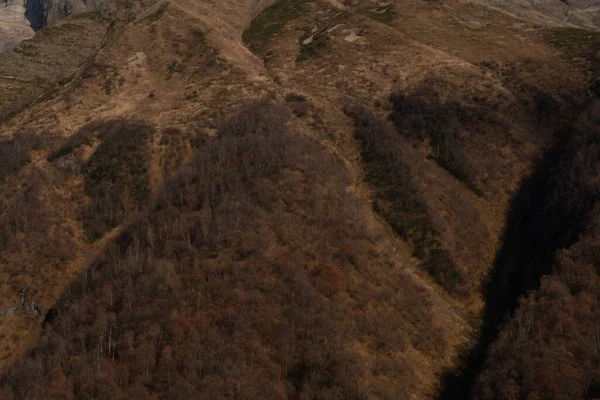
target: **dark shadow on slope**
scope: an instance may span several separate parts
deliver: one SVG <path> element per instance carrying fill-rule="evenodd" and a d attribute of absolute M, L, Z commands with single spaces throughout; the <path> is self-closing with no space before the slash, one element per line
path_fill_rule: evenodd
<path fill-rule="evenodd" d="M 593 186 L 585 178 L 593 173 L 592 168 L 598 161 L 597 136 L 586 122 L 595 119 L 593 108 L 582 120 L 576 129 L 560 133 L 556 145 L 547 153 L 530 178 L 525 181 L 512 203 L 505 230 L 503 244 L 497 255 L 494 266 L 484 291 L 486 306 L 481 333 L 477 343 L 471 350 L 464 362 L 465 368 L 458 374 L 448 374 L 444 379 L 440 399 L 469 399 L 474 384 L 484 363 L 488 346 L 495 340 L 502 321 L 510 316 L 516 308 L 520 297 L 539 287 L 541 277 L 552 272 L 555 252 L 574 243 L 585 224 L 585 217 L 593 206 L 596 198 Z"/>
<path fill-rule="evenodd" d="M 59 148 L 50 153 L 47 160 L 84 174 L 85 193 L 90 197 L 90 201 L 83 209 L 82 216 L 86 234 L 92 240 L 100 239 L 105 233 L 119 225 L 130 214 L 141 209 L 147 202 L 151 193 L 149 167 L 148 141 L 153 134 L 153 128 L 147 124 L 136 120 L 116 119 L 115 120 L 91 122 L 82 127 L 74 134 L 65 140 Z M 85 161 L 78 158 L 74 153 L 81 153 L 81 146 L 92 146 L 94 142 L 99 144 L 90 157 Z"/>

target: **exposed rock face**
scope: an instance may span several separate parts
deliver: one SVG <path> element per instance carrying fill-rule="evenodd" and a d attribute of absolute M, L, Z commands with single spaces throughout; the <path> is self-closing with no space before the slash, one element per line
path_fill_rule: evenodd
<path fill-rule="evenodd" d="M 38 1 L 42 3 L 44 12 L 44 22 L 45 24 L 53 21 L 62 19 L 70 15 L 97 10 L 105 3 L 101 0 L 89 0 L 85 1 L 77 0 L 28 0 L 31 1 Z"/>
<path fill-rule="evenodd" d="M 585 0 L 565 0 L 568 5 L 567 16 L 567 20 L 576 18 L 591 22 L 595 27 L 600 27 L 600 1 L 596 0 L 591 1 Z"/>
<path fill-rule="evenodd" d="M 102 9 L 106 5 L 106 0 L 0 0 L 0 52 L 10 49 L 17 45 L 20 41 L 31 36 L 37 31 L 50 22 L 62 19 L 70 15 L 93 11 Z"/>
<path fill-rule="evenodd" d="M 30 23 L 26 17 L 26 7 L 25 0 L 0 0 L 0 51 L 4 51 L 13 47 L 23 39 L 35 34 Z"/>

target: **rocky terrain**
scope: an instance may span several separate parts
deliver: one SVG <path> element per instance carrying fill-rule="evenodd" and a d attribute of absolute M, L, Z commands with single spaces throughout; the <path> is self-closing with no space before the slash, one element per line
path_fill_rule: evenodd
<path fill-rule="evenodd" d="M 554 2 L 308 0 L 114 1 L 103 3 L 64 3 L 43 9 L 43 28 L 0 58 L 0 398 L 341 398 L 421 399 L 444 398 L 590 398 L 600 386 L 598 361 L 593 350 L 596 318 L 595 225 L 597 210 L 597 112 L 588 108 L 598 94 L 600 36 L 595 32 L 593 4 Z"/>
<path fill-rule="evenodd" d="M 106 11 L 106 2 L 102 0 L 94 0 L 83 2 L 79 0 L 50 1 L 42 0 L 4 0 L 0 2 L 0 51 L 10 51 L 15 47 L 24 39 L 32 37 L 34 33 L 53 21 L 61 20 L 71 15 L 92 12 L 101 12 Z"/>

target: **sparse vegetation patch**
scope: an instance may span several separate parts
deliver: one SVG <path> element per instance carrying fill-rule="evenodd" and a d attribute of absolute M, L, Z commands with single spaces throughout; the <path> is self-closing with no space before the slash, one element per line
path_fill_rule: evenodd
<path fill-rule="evenodd" d="M 397 16 L 397 12 L 394 11 L 392 5 L 385 5 L 371 9 L 367 11 L 367 15 L 372 19 L 379 22 L 387 24 L 391 23 Z"/>
<path fill-rule="evenodd" d="M 298 117 L 303 117 L 307 115 L 309 110 L 309 105 L 305 96 L 293 93 L 290 93 L 285 96 L 285 100 L 289 105 L 293 113 Z"/>
<path fill-rule="evenodd" d="M 280 0 L 263 11 L 259 16 L 254 19 L 249 27 L 243 32 L 243 40 L 253 52 L 262 53 L 270 40 L 281 31 L 286 24 L 297 17 L 303 12 L 308 0 Z"/>

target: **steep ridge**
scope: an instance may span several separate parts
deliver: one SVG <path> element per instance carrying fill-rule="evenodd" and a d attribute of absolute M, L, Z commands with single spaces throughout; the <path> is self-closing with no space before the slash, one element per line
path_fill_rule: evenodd
<path fill-rule="evenodd" d="M 254 74 L 261 74 L 260 62 L 254 57 L 242 43 L 241 39 L 244 29 L 261 10 L 272 4 L 273 0 L 248 0 L 240 2 L 228 1 L 218 3 L 202 2 L 197 2 L 186 0 L 177 0 L 172 3 L 201 22 L 207 27 L 208 39 L 214 43 L 215 47 L 219 48 L 224 58 L 241 68 L 251 68 Z"/>
<path fill-rule="evenodd" d="M 595 212 L 598 195 L 595 185 L 597 162 L 598 105 L 596 100 L 588 107 L 583 103 L 565 115 L 567 123 L 557 133 L 556 145 L 549 149 L 531 176 L 526 179 L 514 199 L 506 223 L 503 242 L 485 287 L 486 307 L 483 326 L 478 343 L 472 348 L 461 374 L 449 376 L 441 398 L 474 398 L 489 399 L 510 396 L 556 399 L 563 398 L 594 398 L 598 394 L 597 372 L 592 345 L 594 333 L 584 328 L 596 318 L 585 303 L 597 301 L 595 290 L 581 280 L 584 275 L 586 282 L 593 282 L 597 277 L 585 269 L 597 261 L 589 249 L 596 245 Z M 567 57 L 577 54 L 587 60 L 593 81 L 597 76 L 597 58 L 586 55 L 588 51 L 595 51 L 597 34 L 575 30 L 566 30 L 555 33 L 572 32 L 573 37 L 552 43 L 561 43 Z M 581 35 L 593 40 L 585 46 L 578 42 Z"/>
<path fill-rule="evenodd" d="M 83 15 L 66 21 L 60 21 L 45 29 L 30 39 L 22 41 L 18 47 L 11 51 L 4 52 L 0 58 L 0 120 L 4 125 L 10 123 L 10 118 L 20 111 L 26 109 L 35 102 L 44 99 L 43 95 L 50 97 L 55 93 L 54 89 L 66 83 L 73 71 L 95 53 L 107 34 L 108 21 L 94 15 Z"/>

